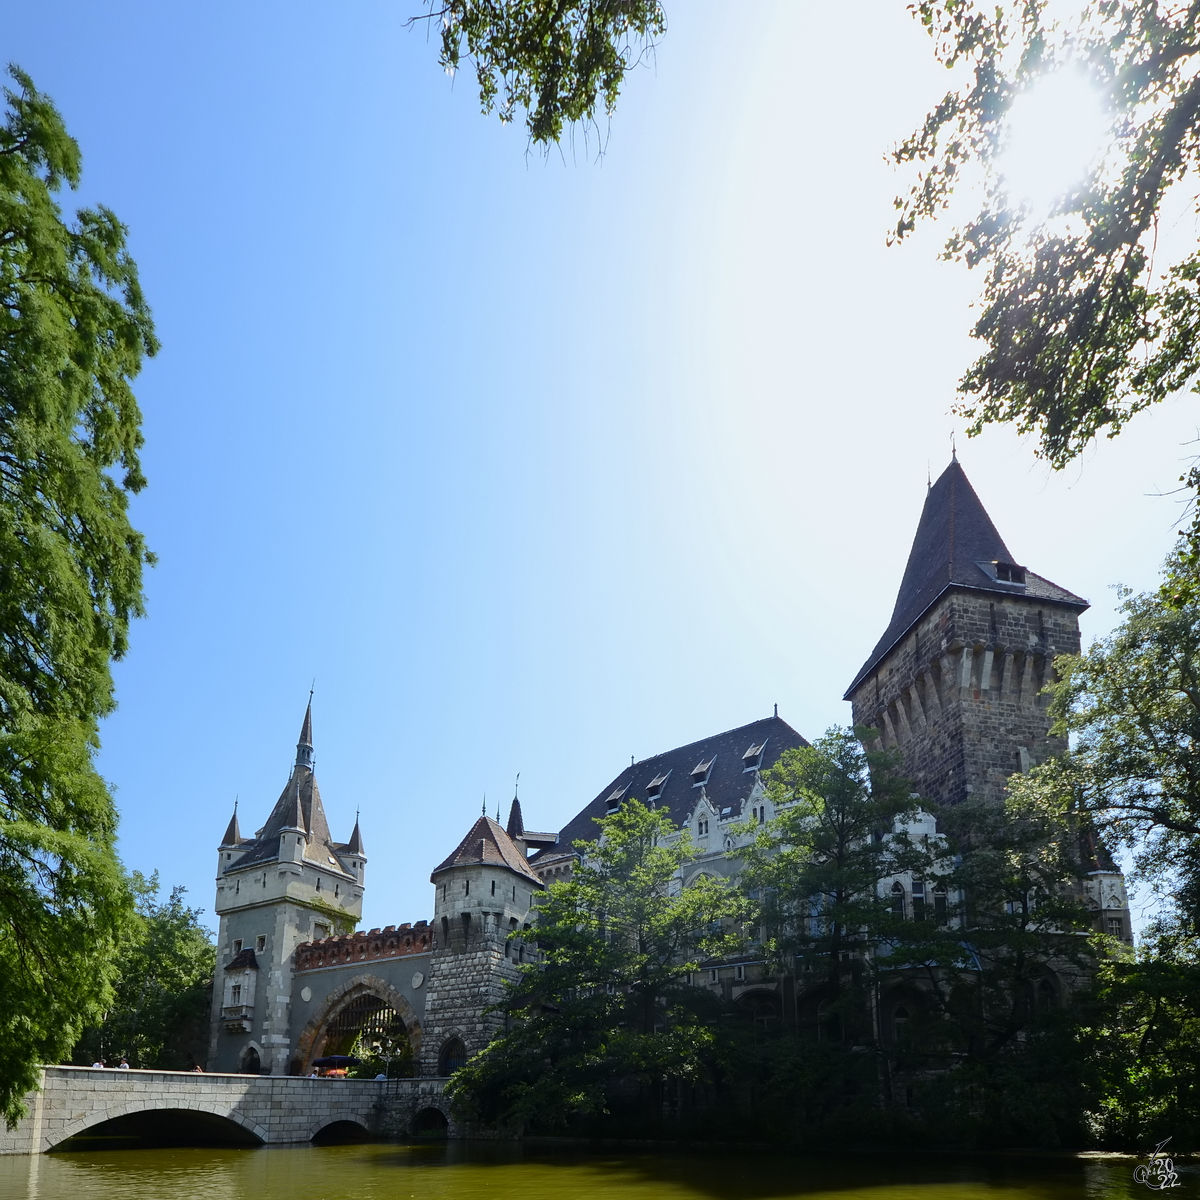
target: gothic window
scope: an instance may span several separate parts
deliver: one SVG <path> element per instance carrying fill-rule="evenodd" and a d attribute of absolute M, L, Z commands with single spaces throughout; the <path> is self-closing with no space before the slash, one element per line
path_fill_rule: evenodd
<path fill-rule="evenodd" d="M 903 919 L 905 915 L 905 899 L 903 885 L 896 881 L 891 888 L 891 911 L 893 915 L 899 919 Z"/>
<path fill-rule="evenodd" d="M 902 1043 L 905 1039 L 906 1030 L 910 1021 L 910 1012 L 905 1006 L 899 1006 L 893 1010 L 892 1018 L 893 1036 L 896 1043 Z"/>
<path fill-rule="evenodd" d="M 244 1053 L 241 1060 L 240 1073 L 256 1075 L 261 1074 L 261 1061 L 258 1051 L 253 1047 L 249 1047 Z"/>
<path fill-rule="evenodd" d="M 923 881 L 914 881 L 912 885 L 912 910 L 913 920 L 925 920 L 925 908 L 926 904 L 925 885 Z"/>
<path fill-rule="evenodd" d="M 709 829 L 709 822 L 707 817 L 701 817 L 698 821 L 698 834 L 701 836 L 707 836 Z"/>
<path fill-rule="evenodd" d="M 945 923 L 948 914 L 947 895 L 945 885 L 939 884 L 935 887 L 934 894 L 934 914 L 935 920 L 939 923 Z"/>
<path fill-rule="evenodd" d="M 1107 918 L 1107 931 L 1110 936 L 1120 939 L 1124 937 L 1124 925 L 1122 917 L 1118 916 L 1111 916 Z"/>
<path fill-rule="evenodd" d="M 241 1005 L 242 985 L 236 984 L 231 986 L 230 997 L 230 1003 L 232 1007 Z"/>
<path fill-rule="evenodd" d="M 465 1045 L 460 1038 L 455 1037 L 448 1040 L 443 1046 L 439 1054 L 438 1065 L 438 1072 L 442 1077 L 451 1075 L 465 1065 L 467 1055 Z"/>
<path fill-rule="evenodd" d="M 1045 1010 L 1053 1007 L 1056 999 L 1054 986 L 1049 979 L 1042 979 L 1038 985 L 1036 995 L 1036 1002 L 1039 1009 Z"/>

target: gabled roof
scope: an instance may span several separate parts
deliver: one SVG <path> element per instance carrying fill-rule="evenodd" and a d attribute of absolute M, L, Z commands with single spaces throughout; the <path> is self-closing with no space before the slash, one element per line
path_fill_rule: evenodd
<path fill-rule="evenodd" d="M 595 820 L 608 814 L 610 798 L 615 797 L 622 803 L 635 798 L 666 810 L 678 826 L 690 817 L 702 791 L 720 814 L 727 808 L 730 816 L 739 818 L 757 777 L 755 770 L 747 770 L 743 757 L 751 746 L 765 745 L 759 765 L 761 770 L 772 766 L 786 749 L 808 745 L 807 741 L 780 717 L 769 717 L 640 761 L 627 767 L 560 831 L 557 848 L 542 850 L 529 861 L 535 863 L 542 857 L 570 852 L 574 840 L 594 840 L 600 833 Z M 692 771 L 698 764 L 712 762 L 703 786 L 694 786 Z M 650 783 L 662 783 L 658 795 L 647 800 Z"/>
<path fill-rule="evenodd" d="M 486 865 L 504 867 L 542 887 L 542 882 L 530 869 L 526 862 L 525 853 L 499 824 L 484 814 L 474 824 L 456 848 L 431 874 L 431 881 L 435 881 L 442 872 L 463 866 Z"/>
<path fill-rule="evenodd" d="M 1026 569 L 1023 583 L 1004 581 L 988 568 L 994 563 L 1018 565 L 976 494 L 956 457 L 929 489 L 888 627 L 847 691 L 846 700 L 943 593 L 952 588 L 1024 596 L 1085 610 L 1087 601 Z"/>

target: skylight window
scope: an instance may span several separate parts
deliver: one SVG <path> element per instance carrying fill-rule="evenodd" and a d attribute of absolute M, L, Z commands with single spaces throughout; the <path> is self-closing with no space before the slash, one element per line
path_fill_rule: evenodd
<path fill-rule="evenodd" d="M 694 787 L 703 785 L 707 783 L 715 759 L 715 755 L 706 761 L 702 761 L 696 765 L 691 772 L 692 784 Z"/>

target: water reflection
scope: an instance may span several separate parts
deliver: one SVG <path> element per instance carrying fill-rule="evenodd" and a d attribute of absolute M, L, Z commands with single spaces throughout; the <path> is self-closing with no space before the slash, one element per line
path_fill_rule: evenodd
<path fill-rule="evenodd" d="M 450 1143 L 415 1145 L 351 1145 L 243 1150 L 212 1147 L 95 1152 L 0 1158 L 0 1197 L 16 1200 L 334 1200 L 624 1200 L 934 1200 L 1118 1200 L 1150 1194 L 1132 1181 L 1133 1160 L 1123 1157 L 988 1155 L 956 1157 L 911 1157 L 879 1153 L 821 1157 L 756 1150 L 650 1152 L 556 1147 L 532 1144 Z M 1197 1168 L 1185 1163 L 1173 1198 L 1200 1196 Z"/>

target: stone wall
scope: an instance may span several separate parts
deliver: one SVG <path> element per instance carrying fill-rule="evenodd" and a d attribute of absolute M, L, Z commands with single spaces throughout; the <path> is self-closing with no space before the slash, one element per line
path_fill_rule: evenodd
<path fill-rule="evenodd" d="M 1081 644 L 1076 610 L 1042 599 L 955 590 L 943 596 L 852 694 L 854 724 L 876 727 L 885 746 L 898 746 L 917 792 L 937 804 L 955 804 L 971 796 L 1001 804 L 1007 777 L 1065 749 L 1064 740 L 1050 737 L 1046 697 L 1038 694 L 1052 675 L 1052 658 L 1061 653 L 1078 653 Z"/>
<path fill-rule="evenodd" d="M 414 925 L 405 923 L 398 927 L 392 926 L 304 943 L 296 947 L 294 969 L 298 973 L 324 967 L 424 953 L 432 949 L 433 931 L 428 922 L 422 919 Z"/>
<path fill-rule="evenodd" d="M 225 1118 L 267 1145 L 306 1142 L 334 1121 L 353 1121 L 376 1136 L 405 1136 L 421 1109 L 436 1108 L 448 1118 L 451 1137 L 458 1133 L 442 1094 L 444 1079 L 366 1081 L 64 1067 L 46 1067 L 41 1089 L 25 1098 L 29 1114 L 11 1131 L 0 1126 L 0 1154 L 42 1153 L 99 1123 L 121 1116 L 155 1110 L 188 1110 Z"/>

